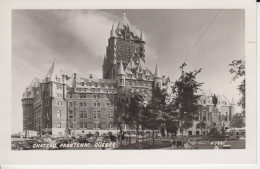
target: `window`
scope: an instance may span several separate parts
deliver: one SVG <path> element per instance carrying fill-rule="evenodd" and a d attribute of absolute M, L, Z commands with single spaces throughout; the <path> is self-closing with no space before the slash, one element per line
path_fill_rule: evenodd
<path fill-rule="evenodd" d="M 57 101 L 57 105 L 61 106 L 62 105 L 62 101 Z"/>
<path fill-rule="evenodd" d="M 107 103 L 107 107 L 110 107 L 110 103 Z"/>
<path fill-rule="evenodd" d="M 79 128 L 83 128 L 83 122 L 79 122 Z"/>
<path fill-rule="evenodd" d="M 57 113 L 57 117 L 61 117 L 61 110 L 58 110 Z"/>
<path fill-rule="evenodd" d="M 71 110 L 69 110 L 69 118 L 73 118 L 73 111 Z"/>
<path fill-rule="evenodd" d="M 124 80 L 122 79 L 120 79 L 120 84 L 123 85 L 124 85 Z"/>
<path fill-rule="evenodd" d="M 84 102 L 84 106 L 87 106 L 87 104 L 88 103 Z"/>
<path fill-rule="evenodd" d="M 69 102 L 69 106 L 73 107 L 72 106 L 72 102 Z"/>
<path fill-rule="evenodd" d="M 61 128 L 61 123 L 59 121 L 56 125 L 57 128 Z"/>
<path fill-rule="evenodd" d="M 60 93 L 56 93 L 57 97 L 61 97 L 62 99 L 62 94 Z"/>
<path fill-rule="evenodd" d="M 127 76 L 130 78 L 132 78 L 132 75 L 130 74 Z"/>
<path fill-rule="evenodd" d="M 82 118 L 83 118 L 83 111 L 80 111 L 79 113 L 79 117 Z"/>
<path fill-rule="evenodd" d="M 105 87 L 105 84 L 103 83 L 102 82 L 101 87 Z"/>
<path fill-rule="evenodd" d="M 97 107 L 100 107 L 100 103 L 97 103 Z"/>
<path fill-rule="evenodd" d="M 109 115 L 110 118 L 113 118 L 114 112 L 110 112 Z"/>
<path fill-rule="evenodd" d="M 81 82 L 81 86 L 84 86 L 84 82 Z"/>
<path fill-rule="evenodd" d="M 60 84 L 56 84 L 56 89 L 62 89 L 62 85 Z"/>
<path fill-rule="evenodd" d="M 101 118 L 100 111 L 95 111 L 93 113 L 94 115 L 94 119 Z"/>
<path fill-rule="evenodd" d="M 203 119 L 202 117 L 203 121 L 206 121 L 206 111 L 203 111 Z"/>
<path fill-rule="evenodd" d="M 87 112 L 85 111 L 83 111 L 83 118 L 87 118 Z"/>
<path fill-rule="evenodd" d="M 100 99 L 100 95 L 94 95 L 94 99 Z"/>
<path fill-rule="evenodd" d="M 225 121 L 228 121 L 228 114 L 229 113 L 225 112 Z"/>
<path fill-rule="evenodd" d="M 80 106 L 83 106 L 83 102 L 80 102 Z"/>
<path fill-rule="evenodd" d="M 206 104 L 206 100 L 203 100 L 203 104 Z"/>
<path fill-rule="evenodd" d="M 95 83 L 94 86 L 97 87 L 98 87 L 98 83 Z"/>
<path fill-rule="evenodd" d="M 99 87 L 97 90 L 96 88 L 96 92 L 100 92 L 100 91 Z"/>
<path fill-rule="evenodd" d="M 69 123 L 69 128 L 73 128 L 73 123 Z"/>
<path fill-rule="evenodd" d="M 95 123 L 95 128 L 101 128 L 101 124 L 99 123 Z"/>
<path fill-rule="evenodd" d="M 91 92 L 95 92 L 95 89 L 91 89 Z"/>
<path fill-rule="evenodd" d="M 86 94 L 80 94 L 80 98 L 86 98 Z"/>
<path fill-rule="evenodd" d="M 142 79 L 142 74 L 138 74 L 138 78 L 141 79 Z"/>

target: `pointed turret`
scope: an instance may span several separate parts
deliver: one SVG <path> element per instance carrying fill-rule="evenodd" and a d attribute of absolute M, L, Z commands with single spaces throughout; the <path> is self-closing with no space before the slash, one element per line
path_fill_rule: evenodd
<path fill-rule="evenodd" d="M 112 28 L 110 33 L 110 37 L 115 37 L 114 25 L 112 25 Z"/>
<path fill-rule="evenodd" d="M 125 72 L 123 66 L 122 59 L 120 62 L 118 73 L 118 75 L 125 75 Z"/>
<path fill-rule="evenodd" d="M 126 78 L 125 73 L 123 66 L 122 59 L 120 62 L 119 69 L 117 75 L 118 86 L 120 87 L 124 87 L 125 85 L 125 76 Z"/>
<path fill-rule="evenodd" d="M 123 11 L 123 14 L 121 22 L 120 21 L 117 27 L 117 29 L 124 30 L 126 27 L 130 29 L 128 30 L 133 33 L 135 34 L 133 35 L 137 35 L 137 34 L 134 28 L 130 23 L 127 18 L 126 13 L 127 12 Z"/>
<path fill-rule="evenodd" d="M 156 64 L 155 72 L 154 75 L 154 79 L 153 77 L 155 85 L 155 86 L 159 87 L 160 89 L 162 85 L 162 78 L 161 78 L 159 70 L 157 66 L 157 62 Z"/>
<path fill-rule="evenodd" d="M 142 41 L 144 41 L 142 30 L 141 28 L 140 39 Z"/>
<path fill-rule="evenodd" d="M 155 78 L 161 78 L 159 70 L 157 66 L 157 62 L 156 64 L 156 67 L 154 75 Z"/>
<path fill-rule="evenodd" d="M 105 64 L 106 56 L 104 54 L 103 65 L 104 67 Z"/>
<path fill-rule="evenodd" d="M 55 58 L 54 61 L 51 67 L 45 77 L 46 79 L 50 79 L 52 76 L 55 68 L 56 60 Z"/>

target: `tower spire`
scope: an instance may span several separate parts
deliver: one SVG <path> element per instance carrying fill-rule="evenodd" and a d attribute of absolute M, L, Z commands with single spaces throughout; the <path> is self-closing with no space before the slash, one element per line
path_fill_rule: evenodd
<path fill-rule="evenodd" d="M 112 29 L 110 33 L 110 37 L 115 37 L 114 26 L 115 25 L 112 25 Z"/>
<path fill-rule="evenodd" d="M 118 75 L 125 75 L 125 72 L 123 66 L 122 59 L 120 62 L 119 68 Z"/>
<path fill-rule="evenodd" d="M 160 73 L 156 62 L 156 67 L 154 76 L 156 77 L 154 78 L 161 78 L 160 75 Z"/>
<path fill-rule="evenodd" d="M 140 39 L 142 41 L 144 41 L 143 38 L 144 40 L 142 30 L 141 28 Z"/>

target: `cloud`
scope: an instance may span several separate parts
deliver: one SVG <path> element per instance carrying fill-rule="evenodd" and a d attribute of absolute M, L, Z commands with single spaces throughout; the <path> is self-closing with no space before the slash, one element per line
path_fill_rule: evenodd
<path fill-rule="evenodd" d="M 71 35 L 72 34 L 85 46 L 88 51 L 90 55 L 103 58 L 104 55 L 106 50 L 107 42 L 108 39 L 110 35 L 110 31 L 112 27 L 112 23 L 116 22 L 114 18 L 110 15 L 104 12 L 98 12 L 95 10 L 89 10 L 91 11 L 83 12 L 74 12 L 69 14 L 67 21 L 67 25 L 71 31 Z"/>

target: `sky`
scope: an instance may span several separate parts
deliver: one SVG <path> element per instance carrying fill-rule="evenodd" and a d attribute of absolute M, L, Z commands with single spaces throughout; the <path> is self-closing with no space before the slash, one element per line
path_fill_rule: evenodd
<path fill-rule="evenodd" d="M 166 10 L 130 9 L 125 11 L 128 19 L 138 33 L 143 30 L 144 39 L 146 42 L 146 64 L 153 73 L 157 62 L 161 75 L 168 77 L 174 82 L 179 77 L 180 73 L 179 67 L 183 62 L 187 63 L 186 70 L 188 71 L 202 68 L 202 72 L 198 75 L 197 80 L 204 83 L 202 90 L 209 91 L 221 95 L 225 95 L 230 101 L 233 96 L 236 102 L 240 97 L 237 86 L 241 81 L 231 82 L 232 76 L 229 72 L 231 60 L 244 58 L 245 48 L 245 31 L 244 10 L 234 9 L 228 10 L 208 9 L 178 9 Z M 76 72 L 80 77 L 88 77 L 91 72 L 96 78 L 102 78 L 102 64 L 112 25 L 117 26 L 122 17 L 123 9 L 115 10 L 13 10 L 12 13 L 12 123 L 12 132 L 22 131 L 22 106 L 21 102 L 22 94 L 34 77 L 43 78 L 47 72 L 56 58 L 56 65 L 66 74 L 71 75 Z"/>

